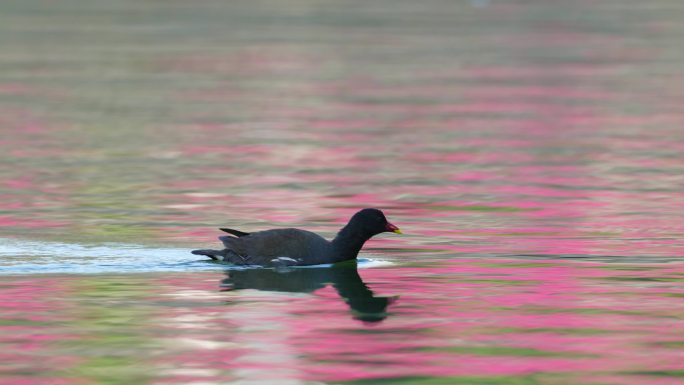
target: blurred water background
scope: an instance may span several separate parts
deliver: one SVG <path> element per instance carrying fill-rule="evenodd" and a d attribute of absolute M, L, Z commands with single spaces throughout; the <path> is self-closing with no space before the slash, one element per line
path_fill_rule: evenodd
<path fill-rule="evenodd" d="M 0 384 L 517 384 L 680 384 L 684 375 L 684 109 L 684 3 L 678 1 L 498 0 L 354 1 L 2 0 L 0 8 Z M 236 270 L 189 255 L 189 249 L 216 245 L 217 226 L 229 226 L 248 231 L 277 227 L 302 227 L 331 237 L 357 208 L 380 207 L 406 235 L 382 235 L 368 242 L 358 265 L 291 270 Z"/>

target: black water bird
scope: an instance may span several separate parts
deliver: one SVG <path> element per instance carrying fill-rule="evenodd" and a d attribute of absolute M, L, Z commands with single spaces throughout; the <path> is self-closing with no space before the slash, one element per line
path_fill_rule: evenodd
<path fill-rule="evenodd" d="M 401 233 L 398 227 L 388 222 L 384 214 L 378 209 L 367 208 L 357 212 L 339 232 L 331 242 L 312 232 L 295 228 L 275 229 L 249 233 L 227 228 L 220 229 L 232 235 L 219 237 L 225 248 L 221 250 L 204 249 L 191 251 L 194 254 L 207 256 L 215 260 L 220 260 L 239 265 L 282 266 L 300 266 L 335 263 L 357 258 L 359 252 L 366 241 L 375 235 L 385 232 Z"/>

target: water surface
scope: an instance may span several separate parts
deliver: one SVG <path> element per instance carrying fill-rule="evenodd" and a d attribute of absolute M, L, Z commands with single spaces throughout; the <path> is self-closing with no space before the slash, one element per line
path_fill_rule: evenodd
<path fill-rule="evenodd" d="M 0 384 L 506 384 L 680 384 L 684 373 L 684 221 L 684 72 L 684 5 L 677 1 L 575 0 L 317 2 L 304 0 L 255 1 L 5 0 L 0 5 L 0 372 Z M 360 207 L 381 207 L 406 235 L 380 235 L 366 245 L 359 265 L 285 270 L 236 270 L 189 255 L 189 249 L 216 246 L 217 227 L 228 226 L 248 231 L 277 227 L 303 227 L 329 237 Z"/>

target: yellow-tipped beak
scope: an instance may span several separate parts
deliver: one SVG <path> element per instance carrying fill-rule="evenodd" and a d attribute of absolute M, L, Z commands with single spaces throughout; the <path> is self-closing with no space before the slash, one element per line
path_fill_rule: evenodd
<path fill-rule="evenodd" d="M 386 227 L 386 231 L 395 233 L 400 234 L 402 234 L 401 230 L 396 226 L 390 223 L 387 223 Z"/>

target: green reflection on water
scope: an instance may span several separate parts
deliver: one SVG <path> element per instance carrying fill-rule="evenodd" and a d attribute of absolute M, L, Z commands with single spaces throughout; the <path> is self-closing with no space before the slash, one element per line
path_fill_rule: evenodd
<path fill-rule="evenodd" d="M 437 211 L 468 211 L 491 212 L 512 212 L 535 211 L 539 209 L 534 208 L 509 207 L 505 206 L 496 206 L 474 205 L 454 206 L 438 205 L 436 206 L 427 206 L 427 208 Z"/>
<path fill-rule="evenodd" d="M 386 384 L 409 385 L 543 385 L 547 384 L 560 385 L 573 385 L 577 384 L 571 380 L 558 380 L 551 376 L 534 376 L 517 376 L 495 377 L 462 376 L 454 377 L 439 377 L 417 376 L 409 376 L 385 378 L 364 379 L 340 383 L 336 384 L 359 385 L 375 385 Z M 582 382 L 586 385 L 601 385 L 603 384 L 592 382 Z"/>
<path fill-rule="evenodd" d="M 416 349 L 409 349 L 413 350 L 429 352 L 442 352 L 460 354 L 476 355 L 495 356 L 512 356 L 535 357 L 574 357 L 578 358 L 597 357 L 594 355 L 571 352 L 560 352 L 540 350 L 531 348 L 507 346 L 449 346 L 447 347 L 427 347 Z"/>
<path fill-rule="evenodd" d="M 49 322 L 37 321 L 26 319 L 0 319 L 0 326 L 50 326 L 53 325 Z"/>
<path fill-rule="evenodd" d="M 624 276 L 613 276 L 609 277 L 600 277 L 595 279 L 613 281 L 636 282 L 684 282 L 684 278 L 674 277 L 646 277 Z"/>
<path fill-rule="evenodd" d="M 665 342 L 661 342 L 653 343 L 652 345 L 660 347 L 670 348 L 677 349 L 684 349 L 684 341 L 663 341 Z"/>
<path fill-rule="evenodd" d="M 684 370 L 656 370 L 652 371 L 643 371 L 629 372 L 626 374 L 642 375 L 648 376 L 652 376 L 679 377 L 684 377 Z"/>
<path fill-rule="evenodd" d="M 61 344 L 65 351 L 78 356 L 81 360 L 76 365 L 64 370 L 66 376 L 84 379 L 86 383 L 101 384 L 146 384 L 155 376 L 145 358 L 149 357 L 155 345 L 146 333 L 152 326 L 151 313 L 145 305 L 152 289 L 139 279 L 122 281 L 121 278 L 105 278 L 101 276 L 90 276 L 72 282 L 73 301 L 78 305 L 72 309 L 72 321 L 69 325 L 69 330 L 78 333 L 78 339 L 66 339 Z"/>
<path fill-rule="evenodd" d="M 503 333 L 549 333 L 565 335 L 602 335 L 610 333 L 616 333 L 616 331 L 606 329 L 584 328 L 498 328 L 500 329 L 486 330 L 490 333 L 496 332 Z"/>

